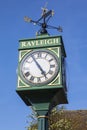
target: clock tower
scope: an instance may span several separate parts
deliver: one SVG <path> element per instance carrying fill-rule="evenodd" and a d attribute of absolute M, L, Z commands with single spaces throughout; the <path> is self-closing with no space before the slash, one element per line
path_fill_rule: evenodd
<path fill-rule="evenodd" d="M 67 92 L 66 77 L 65 62 L 66 54 L 63 41 L 62 36 L 50 36 L 47 32 L 46 28 L 48 27 L 52 27 L 53 28 L 61 31 L 61 29 L 60 27 L 56 28 L 57 27 L 50 26 L 46 24 L 46 18 L 53 14 L 51 9 L 50 11 L 46 12 L 44 12 L 42 16 L 38 21 L 34 21 L 30 19 L 26 18 L 28 22 L 33 22 L 39 25 L 41 24 L 42 28 L 40 32 L 41 33 L 37 35 L 36 38 L 32 38 L 19 40 L 19 48 L 18 71 L 18 78 L 17 87 L 16 91 L 21 98 L 27 106 L 32 106 L 32 107 L 37 114 L 38 118 L 38 129 L 44 129 L 42 130 L 48 129 L 48 116 L 51 110 L 57 105 L 62 104 L 66 104 L 68 103 L 67 98 Z M 39 22 L 42 18 L 44 22 L 42 23 Z"/>
<path fill-rule="evenodd" d="M 43 102 L 46 103 L 46 106 L 43 106 L 48 108 L 52 108 L 58 104 L 62 104 L 67 103 L 67 97 L 66 92 L 67 94 L 66 79 L 65 63 L 66 53 L 64 47 L 63 41 L 61 36 L 49 36 L 48 34 L 44 35 L 40 35 L 35 38 L 19 40 L 19 53 L 18 72 L 18 81 L 17 92 L 26 104 L 26 105 L 30 105 L 29 106 L 33 104 L 36 105 L 33 107 L 36 109 L 38 109 L 34 107 L 37 105 L 37 102 L 39 102 L 39 104 Z"/>

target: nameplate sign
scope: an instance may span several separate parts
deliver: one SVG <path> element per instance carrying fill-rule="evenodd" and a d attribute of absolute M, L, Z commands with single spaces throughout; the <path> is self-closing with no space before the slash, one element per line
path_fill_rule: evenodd
<path fill-rule="evenodd" d="M 54 46 L 61 45 L 61 37 L 49 37 L 45 38 L 41 39 L 42 38 L 38 39 L 40 38 L 36 39 L 31 39 L 21 40 L 19 41 L 20 45 L 19 43 L 19 49 L 23 49 L 32 48 L 37 47 L 35 48 L 39 47 L 43 47 Z"/>

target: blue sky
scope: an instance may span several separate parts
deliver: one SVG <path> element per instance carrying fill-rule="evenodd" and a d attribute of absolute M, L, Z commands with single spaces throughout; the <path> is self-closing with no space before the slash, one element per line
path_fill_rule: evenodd
<path fill-rule="evenodd" d="M 52 35 L 62 35 L 66 50 L 67 56 L 67 62 L 68 84 L 68 96 L 69 104 L 65 106 L 67 107 L 65 108 L 74 110 L 81 109 L 87 109 L 87 55 L 87 1 L 85 0 L 31 0 L 14 0 L 16 1 L 8 0 L 1 0 L 0 3 L 0 129 L 3 130 L 10 130 L 8 129 L 17 130 L 24 130 L 27 125 L 26 121 L 28 116 L 31 112 L 30 108 L 26 106 L 16 93 L 15 91 L 17 86 L 17 77 L 16 72 L 18 61 L 18 44 L 19 39 L 35 37 L 36 30 L 37 32 L 39 28 L 40 27 L 27 23 L 26 24 L 23 20 L 24 16 L 28 16 L 32 18 L 34 20 L 38 20 L 36 19 L 40 18 L 41 12 L 41 7 L 43 7 L 47 1 L 48 3 L 47 7 L 48 9 L 52 9 L 56 12 L 55 13 L 54 17 L 48 22 L 52 25 L 58 26 L 61 25 L 63 29 L 63 33 L 60 33 L 55 30 L 51 30 L 48 32 Z"/>

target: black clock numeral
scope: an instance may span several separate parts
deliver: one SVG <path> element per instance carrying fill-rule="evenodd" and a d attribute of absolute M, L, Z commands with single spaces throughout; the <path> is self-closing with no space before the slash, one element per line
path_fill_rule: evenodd
<path fill-rule="evenodd" d="M 38 54 L 38 58 L 41 58 L 42 54 L 40 51 Z"/>
<path fill-rule="evenodd" d="M 37 80 L 37 82 L 41 82 L 41 78 L 38 77 Z"/>
<path fill-rule="evenodd" d="M 48 73 L 52 75 L 53 73 L 52 69 L 51 71 L 50 69 Z"/>
<path fill-rule="evenodd" d="M 31 81 L 34 81 L 34 77 L 32 75 L 30 78 Z"/>
<path fill-rule="evenodd" d="M 53 59 L 50 59 L 49 62 L 53 61 Z"/>
<path fill-rule="evenodd" d="M 51 65 L 50 64 L 50 68 L 54 68 L 55 66 L 55 64 Z"/>
<path fill-rule="evenodd" d="M 31 74 L 28 72 L 26 72 L 25 75 L 27 77 Z"/>
<path fill-rule="evenodd" d="M 46 54 L 45 56 L 45 60 L 46 58 L 48 54 Z"/>

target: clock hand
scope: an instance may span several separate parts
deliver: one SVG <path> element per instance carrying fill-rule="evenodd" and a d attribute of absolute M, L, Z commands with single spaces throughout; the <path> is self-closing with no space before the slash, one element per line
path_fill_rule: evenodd
<path fill-rule="evenodd" d="M 44 75 L 46 79 L 46 72 L 42 69 L 42 68 L 38 62 L 36 60 L 32 54 L 32 57 L 37 66 L 40 70 L 42 75 Z"/>

